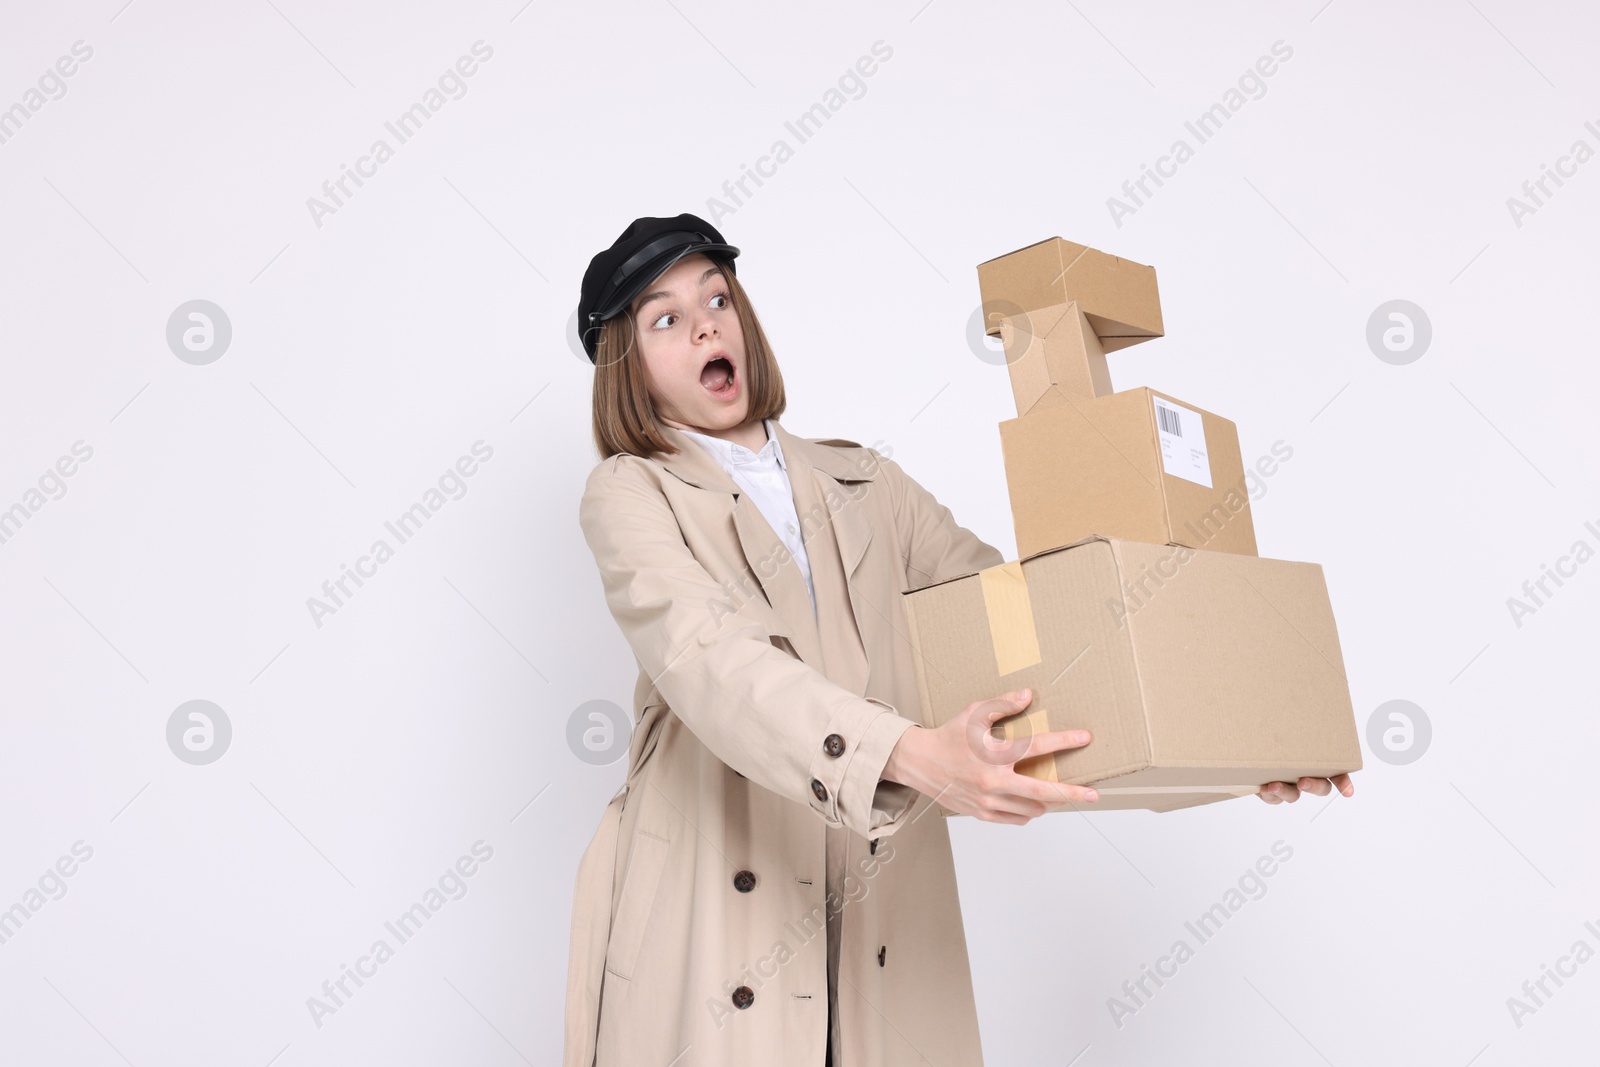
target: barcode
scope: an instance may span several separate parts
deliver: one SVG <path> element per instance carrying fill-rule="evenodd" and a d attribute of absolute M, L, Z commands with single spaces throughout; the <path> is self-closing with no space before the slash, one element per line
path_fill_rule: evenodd
<path fill-rule="evenodd" d="M 1181 421 L 1180 414 L 1176 410 L 1160 405 L 1156 405 L 1156 412 L 1160 429 L 1164 432 L 1180 437 L 1182 436 Z"/>

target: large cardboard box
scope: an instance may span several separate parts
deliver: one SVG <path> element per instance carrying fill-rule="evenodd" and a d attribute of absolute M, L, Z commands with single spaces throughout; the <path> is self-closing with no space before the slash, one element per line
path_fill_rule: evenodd
<path fill-rule="evenodd" d="M 1027 312 L 1076 301 L 1087 315 L 1105 351 L 1113 351 L 1164 334 L 1154 268 L 1092 249 L 1086 246 L 1054 237 L 978 264 L 978 271 L 986 334 L 1000 335 L 999 318 L 1020 311 Z"/>
<path fill-rule="evenodd" d="M 1035 691 L 1030 709 L 998 724 L 1008 740 L 1047 730 L 1087 728 L 1094 738 L 1086 747 L 1017 761 L 1018 773 L 1073 784 L 1096 784 L 1100 800 L 1070 807 L 1082 811 L 1133 808 L 1167 811 L 1257 792 L 1264 783 L 1359 770 L 1363 762 L 1335 624 L 1320 566 L 1096 536 L 904 594 L 924 725 L 935 729 L 972 703 L 1026 687 Z"/>
<path fill-rule="evenodd" d="M 1257 548 L 1235 423 L 1145 386 L 1108 395 L 1045 405 L 999 425 L 1019 558 L 1072 543 L 1092 534 L 1254 556 Z"/>

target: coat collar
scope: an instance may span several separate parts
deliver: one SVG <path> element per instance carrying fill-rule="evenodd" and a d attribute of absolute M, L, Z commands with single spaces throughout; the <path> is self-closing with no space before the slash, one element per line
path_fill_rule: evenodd
<path fill-rule="evenodd" d="M 865 613 L 876 609 L 863 601 L 855 576 L 873 536 L 873 525 L 861 501 L 879 471 L 874 463 L 856 463 L 833 444 L 861 448 L 856 442 L 837 439 L 809 439 L 792 435 L 775 418 L 771 424 L 793 487 L 802 523 L 822 537 L 831 529 L 843 566 L 855 628 L 849 636 L 859 654 L 850 656 L 844 664 L 830 664 L 829 674 L 862 696 L 868 682 L 865 648 L 861 638 Z M 773 566 L 762 562 L 782 558 L 786 550 L 755 503 L 701 444 L 671 426 L 662 426 L 663 432 L 679 449 L 675 454 L 657 454 L 656 459 L 679 480 L 717 494 L 728 493 L 727 506 L 749 571 L 755 575 L 780 624 L 772 630 L 787 637 L 803 661 L 822 668 L 819 624 L 803 579 L 796 566 Z M 832 629 L 826 639 L 831 643 L 840 631 Z"/>
<path fill-rule="evenodd" d="M 728 462 L 733 462 L 737 456 L 740 460 L 746 455 L 758 456 L 770 449 L 775 457 L 778 466 L 787 471 L 788 460 L 776 438 L 775 420 L 763 420 L 763 433 L 768 435 L 768 439 L 753 453 L 742 446 L 716 436 L 692 431 L 678 430 L 692 439 L 716 457 Z"/>
<path fill-rule="evenodd" d="M 771 419 L 771 425 L 791 478 L 795 476 L 797 462 L 829 475 L 838 483 L 873 481 L 878 469 L 871 464 L 859 466 L 830 445 L 836 444 L 860 447 L 856 442 L 839 439 L 807 439 L 790 434 L 777 419 Z M 675 428 L 662 425 L 663 434 L 679 448 L 675 454 L 658 454 L 657 459 L 679 479 L 703 489 L 719 490 L 743 496 L 742 489 L 699 443 Z"/>

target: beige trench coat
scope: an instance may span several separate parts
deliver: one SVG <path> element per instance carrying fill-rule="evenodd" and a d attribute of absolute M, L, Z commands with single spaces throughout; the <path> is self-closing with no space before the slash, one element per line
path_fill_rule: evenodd
<path fill-rule="evenodd" d="M 882 452 L 845 440 L 796 438 L 774 420 L 814 569 L 829 562 L 848 578 L 849 613 L 812 607 L 802 574 L 756 505 L 698 443 L 669 428 L 677 455 L 610 457 L 590 472 L 580 506 L 580 524 L 600 570 L 607 603 L 640 663 L 626 783 L 611 802 L 579 866 L 575 889 L 566 1007 L 564 1067 L 822 1067 L 826 1050 L 828 1003 L 825 908 L 843 914 L 838 990 L 841 1067 L 982 1066 L 979 1033 L 947 825 L 927 796 L 879 777 L 894 742 L 920 715 L 901 597 L 904 591 L 1005 561 Z M 825 836 L 830 826 L 847 828 L 845 899 L 825 900 Z"/>

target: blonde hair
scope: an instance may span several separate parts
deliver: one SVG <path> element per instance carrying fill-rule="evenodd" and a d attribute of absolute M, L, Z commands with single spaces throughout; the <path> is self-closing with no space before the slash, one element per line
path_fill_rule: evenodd
<path fill-rule="evenodd" d="M 647 387 L 647 372 L 636 341 L 636 323 L 632 309 L 604 321 L 599 328 L 592 395 L 592 428 L 595 443 L 602 460 L 623 452 L 647 458 L 655 454 L 677 452 L 664 433 L 667 426 L 660 418 Z M 749 400 L 748 417 L 757 420 L 780 417 L 787 405 L 781 372 L 750 300 L 731 269 L 720 269 L 741 327 L 745 353 L 745 367 L 741 373 Z M 710 257 L 719 268 L 724 267 L 723 261 Z"/>

